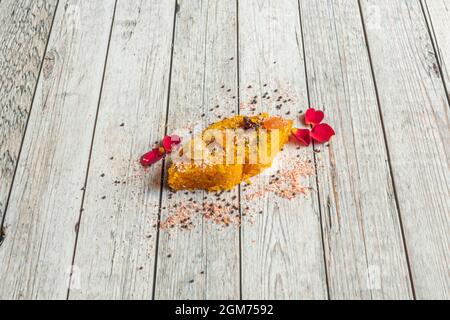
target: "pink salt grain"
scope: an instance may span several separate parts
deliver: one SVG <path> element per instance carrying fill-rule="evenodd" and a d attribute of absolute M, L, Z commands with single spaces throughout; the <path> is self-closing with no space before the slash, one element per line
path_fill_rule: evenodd
<path fill-rule="evenodd" d="M 278 174 L 270 179 L 270 183 L 262 188 L 246 196 L 247 200 L 251 201 L 262 197 L 268 193 L 272 193 L 281 198 L 291 200 L 300 195 L 306 195 L 310 192 L 310 187 L 304 186 L 301 180 L 306 177 L 312 176 L 315 173 L 314 166 L 310 163 L 306 161 L 297 161 L 292 168 L 278 173 Z"/>
<path fill-rule="evenodd" d="M 208 202 L 206 202 L 201 204 L 193 203 L 184 204 L 180 203 L 176 206 L 174 214 L 172 214 L 165 220 L 160 223 L 160 230 L 168 230 L 177 227 L 181 229 L 190 230 L 195 227 L 191 219 L 197 216 L 203 216 L 206 220 L 223 227 L 227 227 L 231 225 L 240 225 L 241 221 L 238 213 L 234 214 L 232 212 L 234 207 L 223 206 Z"/>

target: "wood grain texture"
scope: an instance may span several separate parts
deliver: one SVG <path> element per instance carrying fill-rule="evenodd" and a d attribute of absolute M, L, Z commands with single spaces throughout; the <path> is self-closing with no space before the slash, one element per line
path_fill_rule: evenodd
<path fill-rule="evenodd" d="M 450 295 L 450 275 L 448 250 L 450 246 L 450 221 L 449 217 L 450 207 L 449 187 L 450 183 L 449 158 L 449 106 L 440 73 L 435 70 L 436 59 L 419 1 L 391 0 L 365 0 L 361 3 L 376 83 L 377 85 L 396 191 L 403 225 L 416 295 L 418 299 L 448 299 Z"/>
<path fill-rule="evenodd" d="M 153 1 L 119 1 L 116 11 L 92 154 L 74 264 L 74 271 L 70 299 L 152 299 L 156 235 L 162 166 L 158 163 L 145 172 L 137 161 L 140 155 L 152 148 L 153 143 L 164 137 L 169 81 L 173 24 L 174 20 L 175 1 Z"/>
<path fill-rule="evenodd" d="M 249 207 L 250 213 L 257 214 L 253 224 L 244 222 L 242 226 L 242 291 L 243 299 L 327 299 L 327 288 L 320 225 L 320 217 L 317 194 L 313 191 L 309 197 L 299 197 L 293 201 L 281 199 L 272 194 L 267 194 L 263 198 L 253 201 L 248 200 L 248 196 L 255 190 L 263 189 L 269 181 L 270 175 L 289 166 L 299 153 L 302 158 L 313 158 L 311 147 L 297 151 L 295 146 L 288 146 L 284 151 L 272 168 L 253 180 L 252 189 L 242 190 L 241 208 Z M 245 103 L 257 96 L 258 103 L 255 112 L 268 112 L 290 118 L 297 117 L 299 110 L 306 110 L 308 103 L 301 30 L 297 1 L 267 1 L 254 0 L 250 1 L 239 1 L 239 50 L 240 72 L 240 100 Z M 278 96 L 293 101 L 285 104 L 280 111 L 275 107 L 281 103 L 276 101 Z M 304 182 L 315 189 L 316 179 L 313 177 Z M 252 111 L 247 108 L 241 112 L 246 114 Z M 268 93 L 265 99 L 260 98 L 266 93 Z"/>
<path fill-rule="evenodd" d="M 324 145 L 317 145 L 318 180 L 326 258 L 331 299 L 412 299 L 407 263 L 385 145 L 375 89 L 357 1 L 320 0 L 312 2 L 300 2 L 311 105 L 325 109 L 326 123 L 331 123 L 337 133 L 328 147 Z"/>
<path fill-rule="evenodd" d="M 439 64 L 441 68 L 446 85 L 447 93 L 450 98 L 450 94 L 448 91 L 450 87 L 450 10 L 450 0 L 422 0 L 423 7 L 428 21 L 428 25 L 434 41 L 438 57 Z M 436 69 L 435 65 L 433 68 Z"/>
<path fill-rule="evenodd" d="M 42 0 L 37 1 L 25 0 L 18 1 L 14 0 L 0 1 L 0 112 L 0 222 L 2 220 L 11 186 L 30 109 L 44 55 L 45 48 L 48 40 L 57 0 L 46 1 Z"/>
<path fill-rule="evenodd" d="M 72 261 L 75 238 L 75 226 L 79 215 L 91 143 L 114 7 L 114 1 L 93 2 L 68 0 L 59 4 L 43 67 L 43 72 L 38 84 L 14 184 L 6 214 L 5 224 L 7 236 L 0 250 L 0 298 L 5 299 L 17 298 L 28 299 L 66 298 Z"/>
<path fill-rule="evenodd" d="M 231 116 L 233 112 L 237 113 L 237 51 L 236 6 L 235 1 L 203 1 L 178 1 L 178 9 L 176 17 L 173 64 L 168 123 L 168 133 L 177 132 L 188 139 L 190 130 L 197 134 L 209 124 L 218 120 L 217 116 L 226 117 Z M 198 226 L 191 231 L 160 232 L 159 240 L 155 295 L 155 299 L 239 299 L 239 229 L 233 225 L 223 231 L 217 226 L 198 217 L 193 222 Z M 190 199 L 199 203 L 216 201 L 214 195 L 198 191 L 194 194 L 181 192 L 171 195 L 168 190 L 164 189 L 162 200 L 162 221 L 175 211 L 174 204 L 187 203 Z M 231 192 L 223 194 L 221 198 L 230 203 L 233 196 L 237 196 L 237 188 Z"/>

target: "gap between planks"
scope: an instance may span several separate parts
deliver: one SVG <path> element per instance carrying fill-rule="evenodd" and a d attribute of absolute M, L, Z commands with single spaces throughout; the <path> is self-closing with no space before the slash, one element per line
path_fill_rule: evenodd
<path fill-rule="evenodd" d="M 323 220 L 323 214 L 321 202 L 320 192 L 318 192 L 319 188 L 318 171 L 318 166 L 316 154 L 313 151 L 313 157 L 316 177 L 315 181 L 317 190 L 317 196 L 319 212 L 320 231 L 322 244 L 323 256 L 324 267 L 325 273 L 325 278 L 327 298 L 329 300 L 331 299 L 329 278 L 329 274 L 326 256 L 325 247 L 325 240 Z M 304 61 L 304 69 L 306 81 L 306 89 L 308 105 L 310 107 L 312 107 L 311 101 L 311 97 L 310 93 L 308 71 L 306 59 L 305 45 L 304 38 L 304 29 L 303 25 L 301 9 L 300 0 L 298 0 L 298 9 L 300 25 L 302 45 Z M 312 149 L 314 150 L 315 146 L 315 142 L 312 142 Z"/>
<path fill-rule="evenodd" d="M 19 148 L 17 155 L 16 161 L 13 165 L 14 167 L 11 182 L 8 188 L 6 199 L 3 212 L 1 207 L 2 205 L 0 201 L 0 230 L 4 229 L 4 224 L 6 216 L 7 209 L 9 205 L 10 198 L 14 183 L 17 171 L 17 167 L 19 162 L 22 151 L 22 148 L 25 137 L 27 131 L 29 120 L 37 89 L 40 78 L 41 78 L 42 70 L 47 52 L 50 36 L 52 32 L 56 14 L 59 4 L 59 0 L 57 0 L 55 7 L 52 12 L 53 12 L 49 30 L 46 37 L 44 49 L 42 56 L 40 60 L 40 65 L 35 82 L 31 100 L 29 104 L 27 116 L 25 121 L 25 125 L 21 136 Z M 3 176 L 2 179 L 6 179 Z"/>
<path fill-rule="evenodd" d="M 75 207 L 79 206 L 77 195 L 79 190 L 76 184 L 82 181 L 90 147 L 89 138 L 95 125 L 92 120 L 99 93 L 91 87 L 100 89 L 101 71 L 104 65 L 107 39 L 102 37 L 109 30 L 112 8 L 111 3 L 93 4 L 75 2 L 70 5 L 58 5 L 52 30 L 48 42 L 55 59 L 42 69 L 44 76 L 39 79 L 24 141 L 22 145 L 26 153 L 22 152 L 14 185 L 12 191 L 5 223 L 13 230 L 4 243 L 0 252 L 2 262 L 0 276 L 3 283 L 0 294 L 5 297 L 34 298 L 60 298 L 66 296 L 69 278 L 69 269 L 74 246 L 75 233 L 72 233 L 79 212 Z M 82 106 L 73 97 L 83 100 L 86 105 L 79 113 L 70 113 L 70 106 Z M 83 37 L 94 23 L 98 27 L 92 37 Z M 87 123 L 88 134 L 84 136 L 79 132 L 83 130 L 82 123 Z M 74 84 L 70 80 L 77 77 L 84 78 L 84 82 Z M 81 146 L 79 151 L 73 148 L 75 138 Z M 76 63 L 79 68 L 74 68 L 70 78 L 68 72 Z M 86 47 L 86 51 L 82 53 L 79 49 L 83 43 Z M 94 50 L 94 43 L 98 45 L 99 55 Z M 58 161 L 67 156 L 71 161 Z M 73 215 L 63 213 L 77 210 Z M 61 180 L 61 176 L 67 178 L 69 182 Z M 59 236 L 66 241 L 55 240 Z M 79 23 L 81 16 L 86 19 Z"/>
<path fill-rule="evenodd" d="M 441 48 L 439 44 L 438 37 L 435 30 L 432 17 L 427 0 L 420 0 L 420 3 L 422 10 L 427 26 L 430 38 L 433 46 L 433 50 L 437 61 L 437 65 L 439 69 L 441 76 L 443 85 L 447 94 L 447 100 L 450 107 L 450 93 L 448 89 L 448 85 L 450 85 L 450 75 L 443 71 L 446 70 L 447 66 L 450 66 L 450 62 L 445 59 L 450 56 L 450 51 L 447 49 L 450 48 L 450 44 L 447 43 L 443 53 L 441 52 Z M 450 22 L 446 21 L 449 25 L 446 27 L 450 28 Z M 437 2 L 442 0 L 432 0 Z M 443 21 L 438 21 L 438 23 L 443 23 Z M 444 41 L 447 39 L 440 39 Z M 450 7 L 450 2 L 448 4 Z"/>
<path fill-rule="evenodd" d="M 166 159 L 163 159 L 161 173 L 161 183 L 159 199 L 157 230 L 156 240 L 155 255 L 154 269 L 153 280 L 152 299 L 155 300 L 156 286 L 157 278 L 158 256 L 159 243 L 160 233 L 160 227 L 162 206 L 163 196 L 163 189 L 165 184 L 164 180 L 166 164 Z M 169 72 L 168 91 L 166 109 L 166 113 L 164 129 L 164 135 L 166 136 L 168 133 L 168 128 L 169 113 L 170 99 L 173 67 L 174 45 L 176 27 L 177 15 L 179 8 L 178 0 L 175 0 L 172 35 L 171 48 L 170 65 Z"/>
<path fill-rule="evenodd" d="M 361 18 L 361 22 L 364 34 L 365 43 L 368 55 L 369 62 L 371 75 L 374 86 L 375 93 L 377 101 L 378 112 L 380 117 L 383 134 L 384 143 L 387 153 L 390 176 L 393 188 L 396 208 L 400 225 L 401 234 L 402 238 L 402 242 L 405 253 L 408 270 L 409 280 L 413 299 L 416 300 L 416 296 L 411 269 L 411 265 L 405 238 L 405 233 L 403 224 L 401 214 L 399 203 L 393 171 L 388 142 L 381 106 L 378 88 L 377 83 L 375 76 L 373 65 L 372 57 L 368 40 L 366 27 L 364 19 L 363 12 L 360 0 L 357 0 L 358 4 L 359 13 Z"/>
<path fill-rule="evenodd" d="M 75 240 L 72 258 L 72 264 L 66 298 L 67 301 L 69 298 L 73 274 L 74 270 L 73 270 L 77 248 L 78 241 L 79 229 L 83 212 L 84 203 L 86 194 L 86 189 L 89 175 L 90 171 L 90 167 L 94 142 L 100 107 L 102 97 L 105 78 L 106 71 L 108 64 L 108 59 L 111 42 L 112 33 L 115 19 L 117 4 L 118 0 L 115 0 L 110 28 L 108 41 L 105 58 L 99 95 L 94 123 L 94 127 L 92 135 L 90 148 L 87 166 L 85 179 L 83 189 L 79 214 L 76 231 Z"/>
<path fill-rule="evenodd" d="M 449 182 L 447 152 L 445 143 L 448 139 L 448 96 L 442 81 L 442 74 L 433 67 L 438 58 L 433 51 L 433 40 L 430 35 L 426 20 L 420 1 L 408 1 L 404 0 L 388 1 L 361 0 L 360 3 L 366 27 L 371 26 L 366 35 L 372 58 L 372 67 L 378 87 L 378 95 L 383 116 L 392 168 L 406 243 L 414 286 L 417 299 L 442 298 L 448 297 L 448 268 L 447 257 L 443 253 L 448 246 L 448 220 L 446 219 L 449 205 L 447 191 Z M 404 20 L 398 19 L 399 14 Z M 398 126 L 399 120 L 402 126 Z"/>

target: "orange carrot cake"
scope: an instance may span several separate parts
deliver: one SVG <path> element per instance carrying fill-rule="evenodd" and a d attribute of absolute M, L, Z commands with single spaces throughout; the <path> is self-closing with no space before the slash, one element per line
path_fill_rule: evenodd
<path fill-rule="evenodd" d="M 228 190 L 256 175 L 272 165 L 272 161 L 288 141 L 292 129 L 293 121 L 274 116 L 265 113 L 260 115 L 251 117 L 237 116 L 220 121 L 208 127 L 200 134 L 182 146 L 175 156 L 168 172 L 168 184 L 174 190 L 187 190 L 202 189 L 210 191 Z"/>

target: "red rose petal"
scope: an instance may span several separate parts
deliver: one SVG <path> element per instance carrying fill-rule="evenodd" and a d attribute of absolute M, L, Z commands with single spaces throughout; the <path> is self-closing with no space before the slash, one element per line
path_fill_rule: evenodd
<path fill-rule="evenodd" d="M 180 137 L 176 135 L 172 135 L 171 138 L 171 142 L 173 145 L 177 145 L 181 143 L 181 137 Z"/>
<path fill-rule="evenodd" d="M 156 148 L 152 150 L 152 151 L 145 154 L 141 157 L 141 161 L 140 162 L 142 166 L 147 167 L 152 165 L 159 161 L 163 158 L 164 154 L 161 149 L 162 148 Z"/>
<path fill-rule="evenodd" d="M 156 148 L 155 148 L 151 151 L 147 153 L 142 156 L 140 161 L 142 166 L 147 167 L 154 164 L 164 158 L 165 155 L 172 152 L 172 147 L 173 145 L 177 145 L 181 143 L 181 139 L 180 137 L 176 135 L 171 135 L 173 136 L 168 136 L 164 137 L 161 144 L 163 146 Z"/>
<path fill-rule="evenodd" d="M 324 114 L 323 112 L 319 110 L 315 110 L 314 108 L 311 108 L 307 110 L 305 114 L 304 120 L 307 125 L 316 125 L 320 124 L 323 120 L 324 118 Z"/>
<path fill-rule="evenodd" d="M 172 151 L 172 138 L 169 136 L 165 136 L 167 137 L 164 137 L 162 141 L 162 145 L 164 148 L 166 152 L 171 153 Z"/>
<path fill-rule="evenodd" d="M 298 142 L 299 141 L 302 145 L 306 146 L 309 146 L 311 143 L 311 139 L 310 130 L 308 129 L 299 129 L 295 128 L 293 129 L 292 130 L 292 134 Z"/>
<path fill-rule="evenodd" d="M 319 124 L 313 127 L 311 131 L 311 137 L 316 141 L 320 143 L 324 143 L 329 141 L 331 137 L 335 135 L 335 132 L 332 127 L 327 124 L 323 123 L 325 124 Z"/>

